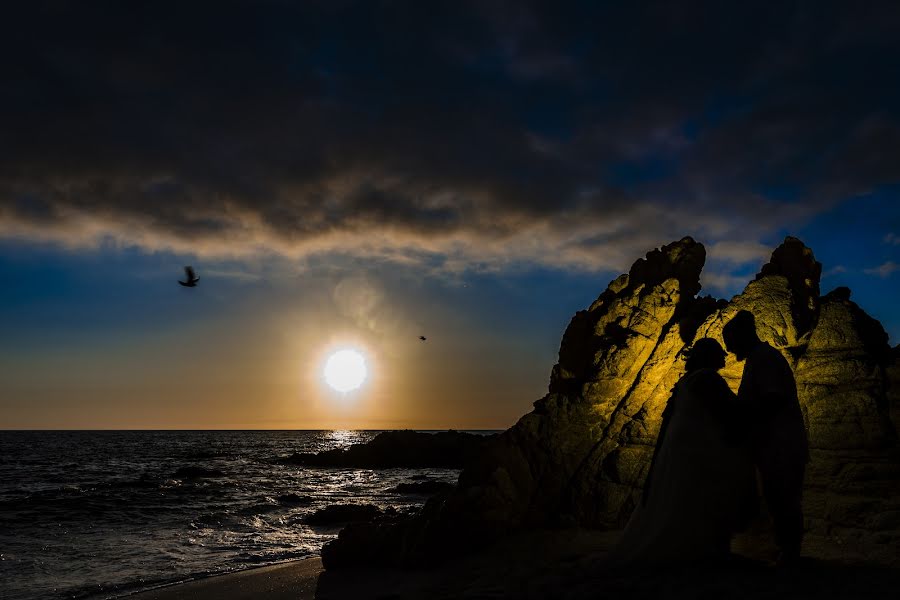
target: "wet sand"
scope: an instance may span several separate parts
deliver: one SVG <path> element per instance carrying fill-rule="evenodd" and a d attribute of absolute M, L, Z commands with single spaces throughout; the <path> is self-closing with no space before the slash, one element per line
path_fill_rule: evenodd
<path fill-rule="evenodd" d="M 314 598 L 318 577 L 322 570 L 321 560 L 317 557 L 303 560 L 252 569 L 173 585 L 130 596 L 138 600 L 250 600 L 258 598 L 270 600 L 304 600 Z"/>

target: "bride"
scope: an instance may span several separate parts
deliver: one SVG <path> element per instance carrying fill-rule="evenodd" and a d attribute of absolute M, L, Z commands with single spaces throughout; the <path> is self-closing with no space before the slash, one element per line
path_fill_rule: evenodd
<path fill-rule="evenodd" d="M 724 366 L 725 350 L 712 338 L 704 338 L 696 341 L 688 352 L 685 375 L 678 381 L 663 415 L 663 423 L 641 500 L 631 517 L 612 556 L 619 562 L 679 562 L 723 558 L 728 555 L 731 535 L 746 526 L 755 513 L 757 498 L 754 468 L 740 434 L 740 425 L 735 408 L 736 398 L 717 371 Z"/>

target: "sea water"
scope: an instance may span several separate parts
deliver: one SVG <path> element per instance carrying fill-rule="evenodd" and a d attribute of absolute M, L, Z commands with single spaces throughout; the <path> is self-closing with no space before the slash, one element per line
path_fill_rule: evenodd
<path fill-rule="evenodd" d="M 337 535 L 339 528 L 306 526 L 304 516 L 330 504 L 354 502 L 409 509 L 424 503 L 426 497 L 398 494 L 390 490 L 400 482 L 428 479 L 455 482 L 459 471 L 446 469 L 325 469 L 284 464 L 279 460 L 296 452 L 318 452 L 370 440 L 378 431 L 118 431 L 20 432 L 0 431 L 0 598 L 7 600 L 116 597 L 167 583 L 317 555 L 323 544 Z M 178 476 L 179 468 L 196 467 L 208 470 L 203 477 Z M 297 503 L 297 496 L 309 496 L 308 503 Z"/>

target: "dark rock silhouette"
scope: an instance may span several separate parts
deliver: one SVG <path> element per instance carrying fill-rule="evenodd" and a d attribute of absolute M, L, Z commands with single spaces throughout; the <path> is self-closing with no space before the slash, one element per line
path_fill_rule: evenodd
<path fill-rule="evenodd" d="M 185 281 L 178 281 L 179 284 L 185 287 L 196 287 L 197 283 L 198 283 L 200 278 L 196 276 L 192 266 L 184 266 L 185 276 Z"/>
<path fill-rule="evenodd" d="M 636 600 L 696 600 L 700 598 L 726 598 L 730 600 L 757 600 L 762 597 L 813 600 L 884 598 L 889 590 L 900 589 L 900 571 L 897 559 L 881 549 L 874 555 L 843 546 L 821 543 L 821 539 L 810 539 L 809 555 L 794 569 L 778 569 L 767 566 L 765 547 L 741 547 L 742 559 L 712 567 L 707 563 L 688 565 L 624 568 L 607 560 L 619 533 L 561 529 L 523 532 L 500 541 L 488 548 L 434 567 L 417 569 L 363 568 L 353 571 L 328 569 L 318 577 L 317 594 L 324 598 L 507 598 L 589 600 L 610 598 Z"/>
<path fill-rule="evenodd" d="M 890 349 L 887 371 L 888 384 L 887 399 L 889 406 L 890 416 L 892 421 L 895 425 L 900 424 L 900 344 Z"/>
<path fill-rule="evenodd" d="M 378 468 L 402 467 L 407 468 L 462 468 L 472 459 L 480 454 L 485 444 L 492 436 L 452 431 L 433 433 L 425 433 L 406 430 L 382 432 L 366 444 L 354 444 L 345 449 L 336 449 L 318 453 L 298 453 L 282 459 L 283 463 L 317 467 Z"/>
<path fill-rule="evenodd" d="M 576 313 L 563 336 L 558 363 L 551 371 L 549 393 L 511 428 L 488 443 L 461 475 L 457 491 L 431 499 L 415 517 L 399 524 L 348 528 L 322 552 L 326 568 L 363 563 L 411 563 L 471 549 L 472 544 L 524 529 L 557 525 L 610 528 L 624 524 L 639 497 L 670 390 L 684 371 L 683 349 L 694 340 L 707 336 L 721 342 L 722 327 L 741 309 L 754 313 L 759 337 L 783 353 L 794 370 L 809 437 L 812 459 L 807 472 L 804 502 L 808 529 L 852 538 L 900 545 L 900 462 L 888 394 L 890 375 L 898 372 L 882 326 L 851 301 L 845 287 L 819 297 L 820 263 L 799 239 L 788 237 L 745 290 L 727 302 L 696 295 L 706 250 L 689 237 L 652 251 L 613 281 L 587 310 Z M 721 373 L 735 391 L 740 381 L 743 366 L 730 355 Z"/>

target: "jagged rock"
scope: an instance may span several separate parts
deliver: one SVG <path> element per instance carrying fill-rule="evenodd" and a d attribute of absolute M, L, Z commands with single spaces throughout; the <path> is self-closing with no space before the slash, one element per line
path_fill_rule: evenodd
<path fill-rule="evenodd" d="M 417 517 L 399 525 L 350 531 L 330 544 L 331 567 L 354 562 L 379 546 L 392 549 L 365 560 L 405 562 L 417 553 L 436 555 L 461 548 L 459 540 L 486 540 L 520 528 L 564 524 L 592 527 L 615 527 L 624 524 L 639 497 L 664 409 L 674 385 L 684 371 L 683 349 L 694 340 L 707 336 L 722 341 L 721 329 L 740 309 L 754 312 L 760 337 L 781 351 L 795 370 L 799 397 L 809 431 L 812 460 L 807 476 L 806 514 L 810 527 L 820 531 L 867 532 L 890 529 L 892 521 L 884 516 L 900 510 L 900 469 L 887 391 L 891 355 L 883 328 L 849 299 L 849 290 L 841 289 L 819 298 L 820 263 L 799 239 L 788 237 L 742 293 L 728 301 L 695 297 L 705 256 L 704 247 L 688 237 L 648 253 L 625 274 L 615 279 L 587 310 L 576 313 L 563 336 L 557 365 L 552 368 L 548 395 L 534 403 L 534 410 L 490 443 L 461 474 L 456 492 L 431 500 Z M 730 355 L 722 374 L 736 392 L 744 367 Z M 885 534 L 900 539 L 896 528 Z"/>
<path fill-rule="evenodd" d="M 789 304 L 794 328 L 802 334 L 809 331 L 815 323 L 818 305 L 819 285 L 822 269 L 821 264 L 815 260 L 812 250 L 805 246 L 799 239 L 789 236 L 773 253 L 770 260 L 756 276 L 756 280 L 774 276 L 782 276 L 789 282 L 791 297 Z"/>
<path fill-rule="evenodd" d="M 889 354 L 887 335 L 879 323 L 870 317 L 849 299 L 843 300 L 838 296 L 823 298 L 818 324 L 812 333 L 807 347 L 795 365 L 795 375 L 807 422 L 811 447 L 821 449 L 883 448 L 893 442 L 894 432 L 889 418 L 887 400 L 885 393 L 886 379 L 884 370 Z"/>
<path fill-rule="evenodd" d="M 426 433 L 411 431 L 391 431 L 381 433 L 366 444 L 354 444 L 345 449 L 336 449 L 318 453 L 298 453 L 282 459 L 282 463 L 318 467 L 341 468 L 393 468 L 397 467 L 412 468 L 461 468 L 482 451 L 484 445 L 492 436 L 452 431 L 433 433 Z"/>
<path fill-rule="evenodd" d="M 891 349 L 888 360 L 888 364 L 886 371 L 888 382 L 887 398 L 890 409 L 889 409 L 891 420 L 895 425 L 900 425 L 900 344 Z"/>

